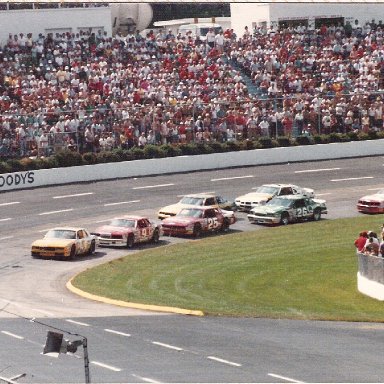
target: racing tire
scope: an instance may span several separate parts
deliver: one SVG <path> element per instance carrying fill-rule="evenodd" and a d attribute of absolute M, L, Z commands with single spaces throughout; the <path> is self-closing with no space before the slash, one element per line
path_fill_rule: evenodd
<path fill-rule="evenodd" d="M 133 249 L 134 243 L 134 237 L 133 235 L 129 235 L 127 239 L 127 248 L 131 249 L 132 247 Z"/>
<path fill-rule="evenodd" d="M 221 229 L 222 232 L 227 232 L 229 229 L 230 223 L 229 225 L 229 221 L 226 217 L 223 221 L 223 223 L 220 229 Z"/>
<path fill-rule="evenodd" d="M 321 218 L 321 210 L 318 209 L 314 211 L 313 216 L 313 221 L 319 221 Z"/>
<path fill-rule="evenodd" d="M 155 245 L 156 244 L 159 242 L 160 236 L 159 231 L 157 230 L 155 230 L 152 237 L 152 241 Z"/>
<path fill-rule="evenodd" d="M 95 251 L 96 247 L 96 244 L 94 240 L 91 242 L 90 250 L 89 248 L 88 255 L 92 255 Z"/>
<path fill-rule="evenodd" d="M 289 217 L 288 213 L 283 213 L 281 216 L 280 224 L 283 225 L 288 225 L 289 223 Z"/>
<path fill-rule="evenodd" d="M 71 249 L 70 254 L 68 258 L 69 260 L 73 260 L 75 258 L 76 254 L 76 246 L 74 243 L 71 247 Z"/>
<path fill-rule="evenodd" d="M 200 237 L 201 235 L 202 230 L 200 224 L 196 224 L 194 227 L 193 232 L 193 236 L 196 238 Z"/>

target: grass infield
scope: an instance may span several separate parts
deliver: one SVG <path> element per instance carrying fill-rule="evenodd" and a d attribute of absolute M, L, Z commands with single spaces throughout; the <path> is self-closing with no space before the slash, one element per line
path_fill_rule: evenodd
<path fill-rule="evenodd" d="M 357 260 L 353 242 L 361 230 L 372 230 L 379 233 L 383 218 L 379 216 L 361 216 L 350 219 L 324 220 L 281 227 L 267 227 L 257 231 L 211 236 L 181 244 L 162 246 L 126 256 L 85 271 L 76 277 L 72 282 L 75 287 L 93 294 L 124 301 L 200 310 L 209 315 L 302 319 L 384 322 L 384 303 L 360 294 L 357 290 Z"/>

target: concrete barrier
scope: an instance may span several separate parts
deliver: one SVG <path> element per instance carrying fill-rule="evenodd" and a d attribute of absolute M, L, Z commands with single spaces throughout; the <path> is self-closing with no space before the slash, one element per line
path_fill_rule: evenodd
<path fill-rule="evenodd" d="M 304 146 L 287 147 L 223 153 L 155 159 L 122 162 L 39 170 L 4 174 L 0 174 L 0 191 L 5 191 L 39 187 L 43 186 L 103 180 L 175 173 L 246 166 L 252 166 L 296 162 L 348 158 L 380 155 L 384 155 L 384 139 L 370 141 L 324 144 Z"/>

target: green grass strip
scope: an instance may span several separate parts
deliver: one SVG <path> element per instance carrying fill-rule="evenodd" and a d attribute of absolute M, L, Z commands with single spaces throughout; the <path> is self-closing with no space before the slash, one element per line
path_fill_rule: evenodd
<path fill-rule="evenodd" d="M 361 230 L 372 230 L 379 232 L 382 222 L 382 216 L 374 216 L 361 216 L 351 219 L 325 220 L 279 227 L 264 228 L 257 231 L 211 236 L 195 241 L 162 247 L 128 255 L 85 271 L 76 277 L 72 282 L 75 287 L 90 293 L 118 300 L 199 310 L 212 315 L 304 319 L 359 321 L 384 321 L 384 303 L 362 295 L 357 290 L 357 260 L 353 242 Z"/>

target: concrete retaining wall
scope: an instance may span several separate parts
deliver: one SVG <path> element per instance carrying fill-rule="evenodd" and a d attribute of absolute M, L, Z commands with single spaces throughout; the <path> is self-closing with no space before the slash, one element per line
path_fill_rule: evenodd
<path fill-rule="evenodd" d="M 369 279 L 363 276 L 358 271 L 357 276 L 357 287 L 359 292 L 375 299 L 382 301 L 384 301 L 384 285 L 378 282 Z"/>
<path fill-rule="evenodd" d="M 92 165 L 50 169 L 4 174 L 0 175 L 0 191 L 6 191 L 52 185 L 122 178 L 136 177 L 203 170 L 284 163 L 304 161 L 324 160 L 379 155 L 384 155 L 384 139 L 369 141 L 340 143 L 266 149 L 192 156 L 182 156 L 171 158 L 154 159 Z"/>

